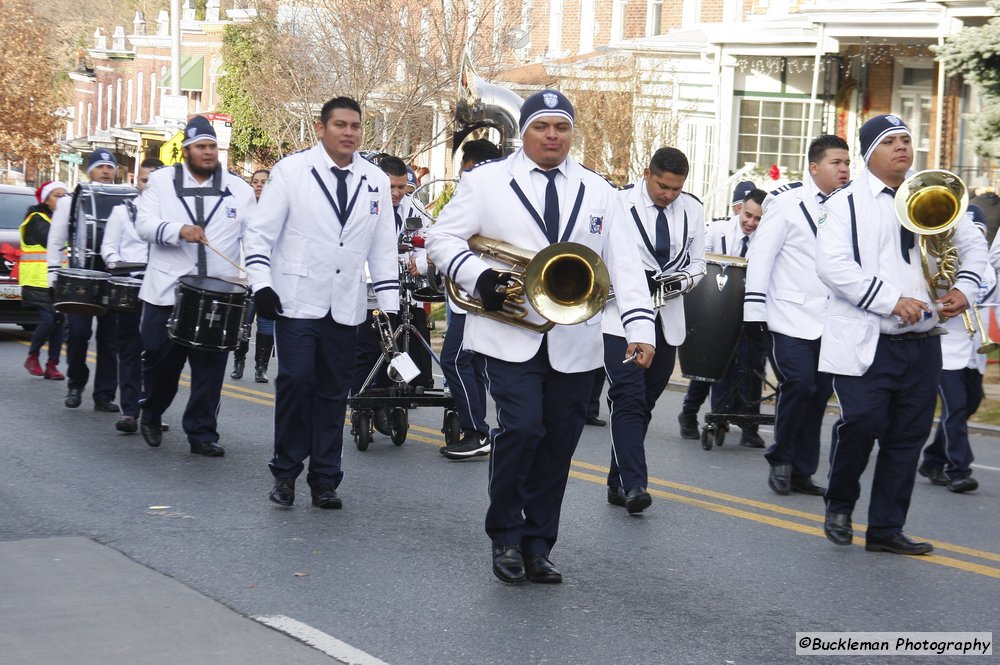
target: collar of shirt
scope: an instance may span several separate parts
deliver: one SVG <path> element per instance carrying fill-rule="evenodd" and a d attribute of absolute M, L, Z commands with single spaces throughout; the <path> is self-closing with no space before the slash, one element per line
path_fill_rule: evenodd
<path fill-rule="evenodd" d="M 654 203 L 649 195 L 645 179 L 644 179 L 635 185 L 641 188 L 641 199 L 645 209 L 652 212 L 653 218 L 655 220 L 657 212 L 655 203 Z M 670 215 L 674 209 L 674 204 L 678 199 L 675 200 L 663 208 L 669 219 Z"/>
<path fill-rule="evenodd" d="M 190 170 L 186 162 L 182 162 L 182 166 L 184 177 L 184 188 L 195 187 L 195 188 L 202 187 L 211 187 L 213 183 L 213 177 L 209 176 L 204 182 L 198 182 Z M 223 185 L 221 189 L 225 190 L 225 185 Z"/>
<path fill-rule="evenodd" d="M 539 169 L 543 171 L 549 171 L 553 169 L 544 169 L 537 164 L 526 155 L 522 148 L 519 166 L 525 172 L 531 174 L 535 169 Z M 567 159 L 554 168 L 561 173 L 564 179 L 568 178 L 567 169 Z M 557 177 L 557 184 L 559 180 Z"/>
<path fill-rule="evenodd" d="M 878 197 L 888 185 L 882 181 L 873 173 L 869 172 L 868 184 L 873 197 Z"/>
<path fill-rule="evenodd" d="M 328 171 L 334 167 L 348 170 L 353 174 L 355 165 L 358 158 L 358 152 L 353 153 L 351 163 L 345 167 L 341 167 L 336 164 L 320 143 L 320 151 Z"/>
<path fill-rule="evenodd" d="M 548 183 L 547 177 L 534 169 L 544 170 L 524 154 L 522 149 L 520 161 L 517 165 L 527 182 L 531 183 L 534 196 L 534 202 L 537 211 L 541 216 L 544 212 L 545 193 Z M 568 179 L 568 160 L 564 160 L 561 164 L 554 168 L 563 176 L 554 179 L 560 202 L 560 218 L 564 220 L 568 214 L 566 201 L 565 190 Z"/>

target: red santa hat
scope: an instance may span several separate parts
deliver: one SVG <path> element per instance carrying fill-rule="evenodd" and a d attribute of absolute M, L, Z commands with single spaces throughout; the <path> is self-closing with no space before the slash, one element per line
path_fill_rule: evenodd
<path fill-rule="evenodd" d="M 51 194 L 51 193 L 57 189 L 62 189 L 68 191 L 68 187 L 64 182 L 58 181 L 50 181 L 44 183 L 36 189 L 36 197 L 39 203 L 44 203 Z"/>

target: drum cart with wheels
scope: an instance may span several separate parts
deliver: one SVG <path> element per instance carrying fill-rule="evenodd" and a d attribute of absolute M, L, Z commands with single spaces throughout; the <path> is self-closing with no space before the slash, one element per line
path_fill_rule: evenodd
<path fill-rule="evenodd" d="M 461 437 L 461 427 L 451 394 L 447 390 L 431 389 L 410 386 L 391 364 L 394 359 L 404 355 L 408 349 L 411 339 L 416 339 L 427 351 L 433 360 L 440 368 L 440 360 L 412 323 L 408 298 L 404 298 L 401 304 L 400 323 L 393 331 L 388 315 L 384 312 L 375 309 L 373 323 L 378 331 L 382 354 L 370 372 L 358 393 L 348 398 L 348 405 L 351 410 L 351 434 L 358 450 L 366 451 L 373 439 L 376 410 L 386 409 L 390 439 L 397 447 L 405 443 L 408 431 L 408 409 L 416 407 L 440 407 L 444 409 L 442 428 L 446 445 L 457 443 Z M 370 386 L 378 373 L 387 364 L 391 386 L 384 388 Z"/>
<path fill-rule="evenodd" d="M 720 447 L 724 445 L 726 433 L 731 425 L 735 425 L 741 428 L 751 425 L 773 425 L 776 417 L 772 414 L 750 413 L 718 413 L 710 410 L 704 417 L 705 423 L 702 429 L 700 439 L 703 450 L 709 451 L 715 446 Z M 746 382 L 752 379 L 757 374 L 762 381 L 769 394 L 763 395 L 757 405 L 774 399 L 776 392 L 776 387 L 768 381 L 766 377 L 750 369 L 742 369 L 737 372 L 733 382 L 722 401 L 723 404 L 732 404 Z"/>

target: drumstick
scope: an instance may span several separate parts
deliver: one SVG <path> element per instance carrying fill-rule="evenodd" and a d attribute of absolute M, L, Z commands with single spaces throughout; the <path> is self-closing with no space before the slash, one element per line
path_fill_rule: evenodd
<path fill-rule="evenodd" d="M 240 266 L 231 260 L 221 252 L 214 247 L 206 241 L 202 243 L 208 248 L 226 261 L 233 266 L 238 270 L 245 273 L 247 272 L 244 268 Z"/>

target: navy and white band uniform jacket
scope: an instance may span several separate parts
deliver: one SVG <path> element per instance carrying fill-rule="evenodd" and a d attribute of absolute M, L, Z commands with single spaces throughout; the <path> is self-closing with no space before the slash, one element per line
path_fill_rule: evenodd
<path fill-rule="evenodd" d="M 68 255 L 66 246 L 69 240 L 69 218 L 76 197 L 71 193 L 58 199 L 51 218 L 47 246 L 48 281 L 50 286 L 54 286 L 56 277 L 55 271 L 65 266 L 66 259 Z M 86 245 L 85 225 L 81 220 L 76 233 L 75 245 L 79 251 L 79 256 L 84 257 Z"/>
<path fill-rule="evenodd" d="M 406 230 L 405 226 L 408 216 L 420 217 L 413 207 L 411 194 L 403 195 L 398 208 L 393 211 L 399 215 L 399 223 L 395 222 L 395 214 L 393 214 L 398 243 L 402 242 Z M 414 256 L 418 270 L 422 270 L 421 274 L 426 276 L 426 250 L 422 248 L 415 248 L 408 252 L 398 254 L 400 276 L 403 270 L 408 270 L 410 255 Z M 374 290 L 369 267 L 366 262 L 365 266 L 366 284 L 366 309 L 374 310 L 379 308 L 378 300 Z M 424 235 L 426 230 L 421 229 L 417 234 Z"/>
<path fill-rule="evenodd" d="M 336 203 L 337 180 L 331 171 L 334 163 L 320 143 L 311 148 L 286 157 L 276 164 L 249 226 L 245 246 L 248 277 L 253 292 L 270 286 L 279 297 L 285 318 L 318 319 L 330 314 L 334 321 L 342 325 L 357 325 L 365 321 L 367 304 L 365 261 L 369 267 L 379 307 L 394 313 L 399 309 L 398 267 L 395 225 L 388 177 L 377 167 L 355 152 L 346 180 L 349 205 L 343 226 L 317 179 L 321 180 Z"/>
<path fill-rule="evenodd" d="M 138 235 L 150 245 L 147 267 L 140 292 L 140 299 L 153 305 L 170 306 L 175 303 L 175 287 L 180 276 L 197 274 L 198 244 L 185 241 L 180 236 L 182 227 L 193 223 L 184 204 L 176 193 L 174 185 L 175 167 L 157 169 L 152 173 L 142 196 L 137 199 L 138 214 L 136 224 Z M 207 221 L 204 231 L 208 242 L 217 250 L 234 262 L 238 261 L 248 217 L 254 210 L 256 202 L 252 187 L 239 177 L 223 170 L 220 187 L 224 196 L 204 196 L 204 214 Z M 232 279 L 241 277 L 237 268 L 205 247 L 207 276 Z M 186 164 L 183 164 L 183 188 L 201 187 L 209 189 L 213 186 L 213 177 L 199 184 L 191 174 Z M 184 199 L 193 214 L 196 209 L 193 196 Z"/>
<path fill-rule="evenodd" d="M 640 181 L 618 192 L 625 210 L 624 226 L 629 226 L 637 245 L 643 270 L 659 273 L 696 275 L 695 284 L 701 279 L 705 270 L 705 231 L 703 206 L 697 198 L 685 192 L 681 193 L 664 211 L 668 221 L 670 251 L 668 262 L 661 266 L 654 252 L 661 239 L 656 236 L 657 210 L 647 191 L 645 181 Z M 685 340 L 686 332 L 683 297 L 679 297 L 667 301 L 658 311 L 665 339 L 670 346 L 679 346 Z M 624 333 L 617 298 L 610 301 L 605 309 L 602 327 L 604 333 L 621 337 Z M 641 225 L 644 238 L 637 225 Z"/>
<path fill-rule="evenodd" d="M 799 339 L 814 340 L 821 336 L 826 315 L 829 291 L 816 274 L 816 222 L 822 213 L 820 201 L 826 198 L 808 175 L 801 185 L 782 192 L 768 202 L 766 210 L 749 246 L 744 311 L 744 321 L 765 321 L 771 331 Z"/>
<path fill-rule="evenodd" d="M 895 334 L 928 331 L 939 324 L 936 313 L 908 326 L 900 326 L 891 313 L 900 297 L 911 297 L 931 304 L 938 296 L 929 294 L 916 244 L 907 253 L 910 262 L 904 261 L 901 248 L 900 225 L 894 212 L 893 197 L 883 191 L 886 185 L 865 168 L 852 183 L 834 193 L 825 203 L 826 214 L 818 218 L 817 269 L 820 278 L 830 289 L 832 294 L 822 337 L 819 370 L 839 375 L 862 376 L 872 364 L 880 334 Z M 979 296 L 981 278 L 987 263 L 987 247 L 982 234 L 966 216 L 955 227 L 954 242 L 959 252 L 960 264 L 954 286 L 963 292 L 971 305 Z"/>
<path fill-rule="evenodd" d="M 542 220 L 546 176 L 533 170 L 537 166 L 520 150 L 503 159 L 486 162 L 463 174 L 454 197 L 428 232 L 427 249 L 430 258 L 446 276 L 476 298 L 475 287 L 480 274 L 488 268 L 509 269 L 508 265 L 470 252 L 467 239 L 478 233 L 535 252 L 549 245 Z M 562 175 L 555 178 L 560 204 L 559 240 L 582 243 L 600 254 L 608 267 L 620 309 L 625 312 L 625 339 L 630 343 L 654 344 L 654 313 L 633 234 L 617 232 L 619 225 L 628 223 L 618 192 L 602 177 L 569 158 L 558 167 Z M 466 318 L 463 348 L 510 362 L 523 362 L 532 358 L 540 348 L 543 335 L 471 313 Z M 574 326 L 558 325 L 547 333 L 549 365 L 558 372 L 571 373 L 593 370 L 603 365 L 603 341 L 600 312 L 588 321 Z M 527 303 L 529 322 L 544 321 Z"/>
<path fill-rule="evenodd" d="M 705 252 L 731 256 L 739 257 L 741 249 L 741 242 L 744 235 L 739 221 L 740 215 L 734 215 L 727 219 L 715 220 L 708 225 L 705 234 Z M 748 248 L 752 245 L 754 234 L 752 233 L 748 242 Z"/>
<path fill-rule="evenodd" d="M 115 206 L 109 214 L 100 250 L 102 257 L 109 268 L 119 263 L 131 263 L 144 264 L 148 261 L 149 244 L 139 236 L 136 226 L 137 212 L 137 207 L 134 203 Z"/>

